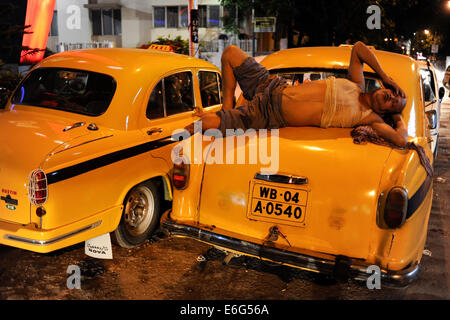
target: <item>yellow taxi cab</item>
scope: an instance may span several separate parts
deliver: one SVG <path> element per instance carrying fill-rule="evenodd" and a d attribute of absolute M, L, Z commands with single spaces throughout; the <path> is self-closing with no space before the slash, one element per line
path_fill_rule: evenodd
<path fill-rule="evenodd" d="M 191 123 L 193 113 L 199 111 L 213 111 L 221 107 L 220 72 L 215 66 L 205 61 L 174 53 L 139 49 L 87 49 L 56 54 L 37 64 L 20 83 L 0 116 L 0 244 L 41 252 L 48 252 L 75 244 L 111 232 L 117 243 L 125 247 L 133 247 L 145 241 L 158 225 L 163 201 L 172 199 L 172 189 L 169 174 L 172 164 L 170 157 L 173 130 Z"/>
<path fill-rule="evenodd" d="M 427 234 L 427 227 L 432 201 L 432 179 L 421 165 L 416 151 L 388 147 L 370 143 L 354 144 L 349 128 L 286 127 L 270 133 L 220 137 L 209 143 L 204 151 L 204 161 L 198 161 L 196 153 L 180 153 L 181 162 L 175 163 L 173 171 L 174 186 L 173 205 L 162 217 L 162 225 L 174 236 L 190 237 L 212 245 L 234 255 L 246 255 L 314 272 L 324 273 L 346 278 L 368 279 L 378 267 L 382 283 L 404 286 L 417 277 Z M 293 85 L 306 79 L 323 79 L 330 76 L 346 77 L 351 47 L 315 47 L 283 50 L 267 56 L 261 63 L 273 74 L 283 75 Z M 409 140 L 423 147 L 429 159 L 433 162 L 428 118 L 434 118 L 436 114 L 426 114 L 419 63 L 406 56 L 373 49 L 385 72 L 396 81 L 409 97 L 402 115 L 407 125 Z M 272 147 L 267 154 L 278 155 L 278 169 L 269 173 L 267 157 L 250 156 L 268 146 Z M 366 91 L 375 90 L 383 84 L 373 71 L 365 65 Z M 195 134 L 191 139 L 192 145 L 202 136 Z M 246 160 L 238 164 L 236 159 L 239 154 Z M 218 158 L 218 146 L 224 146 Z"/>
<path fill-rule="evenodd" d="M 444 77 L 442 81 L 444 86 L 449 90 L 450 90 L 450 65 L 448 66 L 447 67 L 445 71 Z"/>
<path fill-rule="evenodd" d="M 430 139 L 432 139 L 431 146 L 431 150 L 435 158 L 437 156 L 440 124 L 440 112 L 441 102 L 445 93 L 445 89 L 442 87 L 439 88 L 435 69 L 431 62 L 427 60 L 419 60 L 418 63 L 420 70 L 424 104 L 425 112 L 428 116 L 427 118 L 430 122 Z"/>

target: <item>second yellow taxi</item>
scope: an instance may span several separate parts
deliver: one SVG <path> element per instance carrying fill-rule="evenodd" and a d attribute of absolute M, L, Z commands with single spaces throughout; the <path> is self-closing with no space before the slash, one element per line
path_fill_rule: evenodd
<path fill-rule="evenodd" d="M 118 243 L 125 247 L 132 247 L 145 241 L 158 225 L 163 201 L 172 199 L 169 171 L 172 166 L 170 155 L 173 131 L 190 123 L 195 111 L 214 111 L 221 106 L 220 71 L 208 62 L 183 55 L 140 49 L 88 49 L 57 54 L 42 61 L 31 70 L 15 91 L 5 109 L 0 112 L 0 244 L 41 252 L 48 252 L 74 244 L 111 232 Z"/>

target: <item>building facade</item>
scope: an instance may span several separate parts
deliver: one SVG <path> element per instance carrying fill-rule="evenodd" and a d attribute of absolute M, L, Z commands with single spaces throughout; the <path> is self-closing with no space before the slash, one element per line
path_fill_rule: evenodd
<path fill-rule="evenodd" d="M 173 38 L 180 36 L 184 39 L 189 39 L 188 0 L 57 0 L 47 47 L 54 52 L 77 48 L 77 46 L 103 46 L 135 48 L 161 37 L 169 37 Z M 222 19 L 224 11 L 218 0 L 198 0 L 199 26 L 199 41 L 207 41 L 217 39 L 222 30 Z"/>

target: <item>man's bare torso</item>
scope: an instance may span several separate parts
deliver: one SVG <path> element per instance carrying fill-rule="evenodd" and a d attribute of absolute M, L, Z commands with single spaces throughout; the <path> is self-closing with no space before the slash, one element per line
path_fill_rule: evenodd
<path fill-rule="evenodd" d="M 324 107 L 326 90 L 327 86 L 325 80 L 318 80 L 316 81 L 309 82 L 294 86 L 290 86 L 285 88 L 282 95 L 282 101 L 281 105 L 282 113 L 284 117 L 290 126 L 320 126 L 322 113 Z"/>

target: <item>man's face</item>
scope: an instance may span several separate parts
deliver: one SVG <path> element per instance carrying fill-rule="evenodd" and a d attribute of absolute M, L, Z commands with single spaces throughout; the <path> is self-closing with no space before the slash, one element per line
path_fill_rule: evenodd
<path fill-rule="evenodd" d="M 382 88 L 374 92 L 372 96 L 372 107 L 375 112 L 380 115 L 383 115 L 387 113 L 401 113 L 406 104 L 406 99 L 401 97 L 400 95 L 396 95 L 391 89 L 386 89 Z"/>

